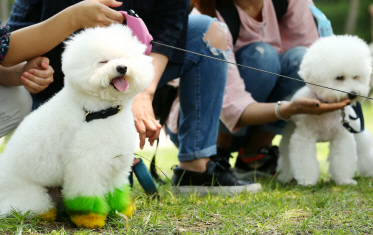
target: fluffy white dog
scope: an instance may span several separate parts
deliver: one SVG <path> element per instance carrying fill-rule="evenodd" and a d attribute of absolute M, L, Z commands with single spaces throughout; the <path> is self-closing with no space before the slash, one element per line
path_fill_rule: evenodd
<path fill-rule="evenodd" d="M 13 209 L 22 213 L 30 211 L 52 221 L 56 215 L 56 208 L 45 188 L 63 186 L 62 194 L 66 211 L 77 226 L 92 228 L 103 227 L 107 214 L 118 212 L 131 214 L 130 190 L 128 178 L 134 158 L 136 139 L 136 131 L 131 107 L 135 96 L 149 85 L 154 73 L 151 57 L 144 55 L 146 46 L 139 42 L 137 38 L 132 36 L 132 31 L 126 26 L 117 24 L 106 28 L 87 29 L 74 36 L 67 42 L 62 58 L 62 67 L 65 77 L 65 87 L 46 103 L 26 117 L 14 134 L 0 157 L 0 215 L 8 215 Z"/>
<path fill-rule="evenodd" d="M 358 134 L 351 134 L 341 123 L 342 119 L 341 110 L 319 115 L 294 115 L 285 128 L 282 140 L 280 144 L 280 156 L 277 169 L 279 172 L 278 179 L 283 182 L 287 182 L 295 178 L 300 185 L 308 186 L 316 184 L 319 178 L 320 170 L 316 155 L 316 142 L 330 142 L 328 162 L 330 162 L 329 171 L 334 181 L 340 185 L 350 184 L 355 186 L 356 182 L 353 178 L 356 171 L 363 176 L 373 176 L 373 158 L 372 139 L 369 131 L 364 131 Z M 322 102 L 337 102 L 352 98 L 352 104 L 356 101 L 362 101 L 362 98 L 353 94 L 366 96 L 369 91 L 369 82 L 372 71 L 372 60 L 368 46 L 364 41 L 354 36 L 343 35 L 345 36 L 332 36 L 319 39 L 310 47 L 305 55 L 301 64 L 299 74 L 307 82 L 322 85 L 351 93 L 349 94 L 308 84 L 297 92 L 293 98 L 302 96 L 320 100 Z M 347 106 L 345 110 L 347 117 L 351 114 L 351 107 Z"/>

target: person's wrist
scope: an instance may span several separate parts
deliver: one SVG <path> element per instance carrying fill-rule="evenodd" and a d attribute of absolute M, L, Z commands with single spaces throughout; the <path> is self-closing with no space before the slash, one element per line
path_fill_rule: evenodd
<path fill-rule="evenodd" d="M 275 113 L 276 117 L 280 120 L 286 121 L 290 120 L 291 116 L 292 116 L 291 107 L 291 103 L 287 101 L 278 101 L 276 106 L 275 109 Z"/>
<path fill-rule="evenodd" d="M 77 18 L 77 14 L 75 12 L 75 8 L 77 8 L 73 5 L 65 9 L 64 15 L 63 17 L 64 19 L 68 19 L 69 23 L 69 30 L 72 32 L 74 32 L 81 28 L 78 22 L 80 21 Z"/>
<path fill-rule="evenodd" d="M 154 97 L 154 92 L 151 90 L 149 90 L 145 89 L 145 90 L 138 94 L 136 97 L 141 97 L 141 99 L 148 99 L 152 101 Z"/>

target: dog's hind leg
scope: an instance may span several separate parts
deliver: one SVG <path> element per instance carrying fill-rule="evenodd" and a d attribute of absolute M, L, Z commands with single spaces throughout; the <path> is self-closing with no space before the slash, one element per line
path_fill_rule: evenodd
<path fill-rule="evenodd" d="M 318 180 L 320 172 L 320 168 L 316 156 L 316 138 L 309 135 L 309 132 L 306 127 L 297 127 L 294 132 L 290 139 L 289 152 L 289 158 L 292 172 L 299 185 L 307 186 L 311 186 L 316 184 Z"/>
<path fill-rule="evenodd" d="M 294 177 L 291 171 L 289 156 L 289 150 L 290 138 L 295 128 L 295 124 L 292 121 L 288 122 L 284 130 L 284 132 L 279 146 L 280 156 L 278 160 L 278 165 L 276 170 L 279 172 L 277 178 L 280 182 L 290 182 L 293 178 Z"/>
<path fill-rule="evenodd" d="M 329 171 L 334 181 L 339 185 L 356 185 L 357 183 L 353 178 L 355 174 L 357 167 L 357 158 L 356 143 L 352 134 L 345 130 L 335 135 L 334 139 L 330 143 L 330 151 L 328 161 L 330 162 Z"/>
<path fill-rule="evenodd" d="M 368 130 L 366 130 L 362 132 L 354 135 L 356 141 L 357 147 L 357 153 L 358 157 L 357 162 L 357 170 L 359 174 L 360 175 L 366 177 L 372 177 L 373 175 L 373 143 L 371 135 Z"/>
<path fill-rule="evenodd" d="M 111 181 L 112 183 L 113 184 L 108 187 L 110 188 L 108 193 L 106 196 L 110 209 L 110 214 L 114 214 L 114 213 L 118 212 L 123 214 L 129 218 L 131 217 L 135 210 L 135 206 L 133 202 L 132 203 L 131 192 L 131 188 L 129 183 L 127 179 L 128 179 L 128 174 L 125 173 L 128 171 L 124 171 L 123 174 L 121 174 L 117 176 Z"/>
<path fill-rule="evenodd" d="M 0 215 L 9 215 L 12 211 L 23 214 L 30 212 L 34 214 L 39 216 L 45 220 L 50 221 L 54 220 L 57 214 L 57 211 L 45 187 L 19 179 L 15 181 L 15 178 L 11 179 L 2 178 L 0 181 Z"/>

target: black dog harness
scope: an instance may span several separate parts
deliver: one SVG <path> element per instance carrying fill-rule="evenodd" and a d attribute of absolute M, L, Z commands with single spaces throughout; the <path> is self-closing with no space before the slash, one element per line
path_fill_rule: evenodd
<path fill-rule="evenodd" d="M 96 119 L 105 119 L 109 117 L 117 114 L 121 112 L 122 108 L 122 106 L 120 105 L 117 106 L 108 108 L 108 109 L 101 110 L 96 112 L 90 112 L 86 111 L 85 110 L 86 114 L 85 118 L 86 122 L 89 122 Z"/>

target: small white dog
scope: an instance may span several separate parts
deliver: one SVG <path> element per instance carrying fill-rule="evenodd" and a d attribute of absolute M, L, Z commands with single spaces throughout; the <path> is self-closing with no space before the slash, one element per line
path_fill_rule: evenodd
<path fill-rule="evenodd" d="M 294 115 L 285 128 L 280 145 L 280 156 L 277 169 L 279 171 L 278 180 L 288 182 L 294 177 L 300 185 L 308 186 L 317 184 L 320 172 L 319 164 L 316 158 L 316 142 L 330 142 L 328 162 L 330 162 L 329 171 L 334 181 L 340 185 L 348 184 L 353 185 L 357 183 L 353 179 L 356 169 L 361 176 L 373 176 L 373 158 L 372 139 L 370 133 L 366 130 L 358 134 L 351 134 L 341 123 L 342 119 L 341 110 L 319 115 Z M 343 35 L 345 36 L 332 36 L 319 39 L 310 47 L 304 57 L 300 67 L 299 75 L 307 82 L 313 83 L 364 96 L 368 95 L 369 89 L 369 82 L 372 71 L 372 60 L 368 46 L 364 41 L 354 36 Z M 353 99 L 352 104 L 356 101 L 362 101 L 362 97 L 308 84 L 296 93 L 293 97 L 307 97 L 330 103 L 342 101 L 348 99 Z M 349 116 L 351 107 L 347 106 L 344 112 Z"/>
<path fill-rule="evenodd" d="M 134 158 L 136 139 L 136 131 L 131 107 L 135 96 L 149 85 L 154 73 L 151 57 L 144 55 L 146 47 L 137 38 L 132 36 L 132 31 L 126 26 L 117 24 L 106 28 L 87 29 L 76 35 L 66 42 L 66 47 L 62 57 L 62 67 L 65 77 L 65 87 L 46 103 L 26 117 L 13 135 L 0 158 L 0 215 L 8 215 L 13 209 L 22 213 L 30 211 L 52 221 L 56 215 L 56 209 L 45 187 L 61 187 L 65 208 L 74 223 L 80 227 L 95 228 L 103 226 L 107 215 L 115 212 L 131 214 L 130 190 L 128 178 Z"/>

